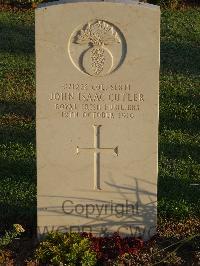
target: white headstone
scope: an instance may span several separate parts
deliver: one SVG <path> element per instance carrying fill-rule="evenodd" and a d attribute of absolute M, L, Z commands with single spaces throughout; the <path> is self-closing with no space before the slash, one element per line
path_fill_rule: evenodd
<path fill-rule="evenodd" d="M 38 180 L 38 222 L 39 234 L 52 230 L 73 231 L 88 231 L 98 235 L 107 234 L 118 232 L 123 235 L 140 235 L 144 238 L 148 238 L 155 233 L 157 206 L 156 208 L 157 196 L 158 116 L 159 81 L 159 42 L 160 10 L 157 6 L 129 1 L 70 1 L 66 2 L 55 2 L 41 6 L 36 11 L 36 48 L 37 82 L 37 158 Z"/>

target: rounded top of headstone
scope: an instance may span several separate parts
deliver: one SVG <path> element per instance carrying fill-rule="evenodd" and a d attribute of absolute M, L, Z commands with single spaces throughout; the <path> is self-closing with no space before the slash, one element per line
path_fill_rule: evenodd
<path fill-rule="evenodd" d="M 156 8 L 160 8 L 159 6 L 150 4 L 148 3 L 143 2 L 136 0 L 59 0 L 61 1 L 56 1 L 45 3 L 39 4 L 36 10 L 42 8 L 47 8 L 53 6 L 55 6 L 63 4 L 71 4 L 88 3 L 93 3 L 97 4 L 104 3 L 117 3 L 126 5 L 127 4 L 132 4 L 139 5 L 145 7 Z"/>

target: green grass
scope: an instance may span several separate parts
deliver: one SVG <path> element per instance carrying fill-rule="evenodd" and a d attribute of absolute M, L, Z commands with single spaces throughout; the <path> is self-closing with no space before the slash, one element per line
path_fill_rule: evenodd
<path fill-rule="evenodd" d="M 166 11 L 162 13 L 161 28 L 161 64 L 160 87 L 160 124 L 159 147 L 159 166 L 158 207 L 160 216 L 179 218 L 183 218 L 189 216 L 200 216 L 200 186 L 196 187 L 189 185 L 192 183 L 200 183 L 200 136 L 199 132 L 200 126 L 200 62 L 200 10 L 189 9 L 185 11 Z"/>
<path fill-rule="evenodd" d="M 20 12 L 2 11 L 0 14 L 0 30 L 1 34 L 0 47 L 0 211 L 0 223 L 1 229 L 10 227 L 12 223 L 20 223 L 31 228 L 36 224 L 36 178 L 35 133 L 35 69 L 34 46 L 34 17 L 33 12 Z"/>
<path fill-rule="evenodd" d="M 200 161 L 199 108 L 200 99 L 199 94 L 200 88 L 199 84 L 200 58 L 200 9 L 190 9 L 183 11 L 171 11 L 167 10 L 162 13 L 161 30 L 161 65 L 160 88 L 160 121 L 159 154 L 158 210 L 160 216 L 178 219 L 193 216 L 200 216 L 200 187 L 189 186 L 193 183 L 200 183 Z M 31 230 L 36 223 L 36 164 L 35 131 L 35 66 L 34 43 L 34 15 L 32 11 L 4 11 L 0 12 L 0 29 L 1 35 L 0 44 L 0 225 L 1 229 L 8 228 L 14 223 L 20 223 Z"/>

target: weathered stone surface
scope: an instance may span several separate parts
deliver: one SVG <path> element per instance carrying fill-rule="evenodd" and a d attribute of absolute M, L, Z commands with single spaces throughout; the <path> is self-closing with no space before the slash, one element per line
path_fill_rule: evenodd
<path fill-rule="evenodd" d="M 104 234 L 118 231 L 122 234 L 136 235 L 139 230 L 145 239 L 155 232 L 156 221 L 157 181 L 157 149 L 158 127 L 159 67 L 159 36 L 160 14 L 159 8 L 151 5 L 121 1 L 111 1 L 99 2 L 69 1 L 46 4 L 36 10 L 36 47 L 37 69 L 37 158 L 38 180 L 38 221 L 39 233 L 43 233 L 45 229 L 52 230 L 73 230 L 88 231 L 99 234 Z"/>

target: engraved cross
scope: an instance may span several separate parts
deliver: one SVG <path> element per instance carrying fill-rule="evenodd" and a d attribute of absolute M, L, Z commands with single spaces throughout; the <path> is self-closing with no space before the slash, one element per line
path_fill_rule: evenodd
<path fill-rule="evenodd" d="M 93 125 L 94 131 L 94 147 L 82 148 L 78 146 L 77 147 L 77 154 L 79 154 L 80 150 L 92 150 L 94 153 L 94 190 L 99 190 L 101 189 L 100 184 L 100 155 L 101 151 L 106 150 L 111 150 L 115 153 L 114 154 L 118 156 L 118 146 L 109 148 L 104 147 L 100 147 L 100 129 L 101 125 Z"/>

